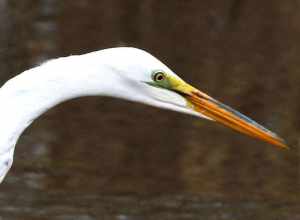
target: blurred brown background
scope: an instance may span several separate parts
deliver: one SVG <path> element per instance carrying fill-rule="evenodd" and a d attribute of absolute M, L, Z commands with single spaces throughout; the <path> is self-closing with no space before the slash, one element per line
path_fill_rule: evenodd
<path fill-rule="evenodd" d="M 0 0 L 0 84 L 28 68 L 51 58 L 73 54 L 80 54 L 109 47 L 132 46 L 145 49 L 160 59 L 183 78 L 200 89 L 246 114 L 287 139 L 291 147 L 290 151 L 283 151 L 231 131 L 213 123 L 177 113 L 110 98 L 90 97 L 74 100 L 55 107 L 40 118 L 24 133 L 17 145 L 14 166 L 0 189 L 0 219 L 135 219 L 300 219 L 300 190 L 299 149 L 300 73 L 299 69 L 300 47 L 300 0 L 279 1 L 235 0 L 223 1 L 133 0 Z"/>

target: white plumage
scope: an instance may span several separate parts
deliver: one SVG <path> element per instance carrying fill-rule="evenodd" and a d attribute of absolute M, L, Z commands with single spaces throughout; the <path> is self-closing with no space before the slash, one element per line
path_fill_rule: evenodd
<path fill-rule="evenodd" d="M 12 165 L 15 145 L 22 132 L 38 117 L 46 111 L 59 103 L 76 97 L 101 95 L 115 97 L 181 112 L 217 121 L 239 131 L 281 147 L 286 147 L 282 139 L 242 115 L 203 93 L 186 83 L 161 62 L 150 54 L 142 50 L 133 48 L 112 48 L 77 56 L 70 56 L 51 60 L 41 65 L 26 71 L 6 82 L 0 90 L 0 101 L 1 105 L 0 112 L 0 183 Z"/>
<path fill-rule="evenodd" d="M 15 144 L 22 133 L 35 119 L 50 108 L 62 102 L 76 97 L 100 95 L 107 96 L 111 96 L 144 103 L 164 108 L 167 108 L 196 115 L 201 115 L 191 110 L 186 108 L 186 100 L 181 96 L 171 91 L 150 86 L 144 82 L 151 81 L 151 74 L 153 70 L 162 70 L 177 77 L 173 72 L 153 56 L 142 50 L 131 48 L 113 48 L 90 53 L 83 55 L 65 57 L 51 60 L 41 65 L 26 71 L 6 82 L 0 90 L 0 101 L 1 105 L 0 112 L 0 180 L 1 182 L 12 164 Z"/>

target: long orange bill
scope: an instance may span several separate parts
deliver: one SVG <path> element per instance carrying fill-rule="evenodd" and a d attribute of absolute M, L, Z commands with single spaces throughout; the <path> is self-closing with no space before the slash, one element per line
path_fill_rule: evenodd
<path fill-rule="evenodd" d="M 193 106 L 194 110 L 206 116 L 235 130 L 255 138 L 260 139 L 264 141 L 279 147 L 282 148 L 288 148 L 284 140 L 279 137 L 274 133 L 270 131 L 244 115 L 224 104 L 197 90 L 193 88 L 189 93 L 185 93 L 186 98 Z"/>

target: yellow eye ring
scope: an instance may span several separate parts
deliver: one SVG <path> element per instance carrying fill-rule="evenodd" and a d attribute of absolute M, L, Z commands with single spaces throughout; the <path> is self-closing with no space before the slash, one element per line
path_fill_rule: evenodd
<path fill-rule="evenodd" d="M 153 80 L 156 82 L 160 82 L 164 80 L 165 80 L 165 74 L 163 72 L 159 71 L 158 71 L 154 73 L 153 76 Z"/>

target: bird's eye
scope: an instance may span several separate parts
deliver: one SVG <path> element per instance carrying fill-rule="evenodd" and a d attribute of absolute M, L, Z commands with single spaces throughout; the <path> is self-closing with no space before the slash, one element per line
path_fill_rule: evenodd
<path fill-rule="evenodd" d="M 153 80 L 156 82 L 160 82 L 164 80 L 165 80 L 165 76 L 164 72 L 158 71 L 156 72 L 154 72 L 153 76 Z"/>

